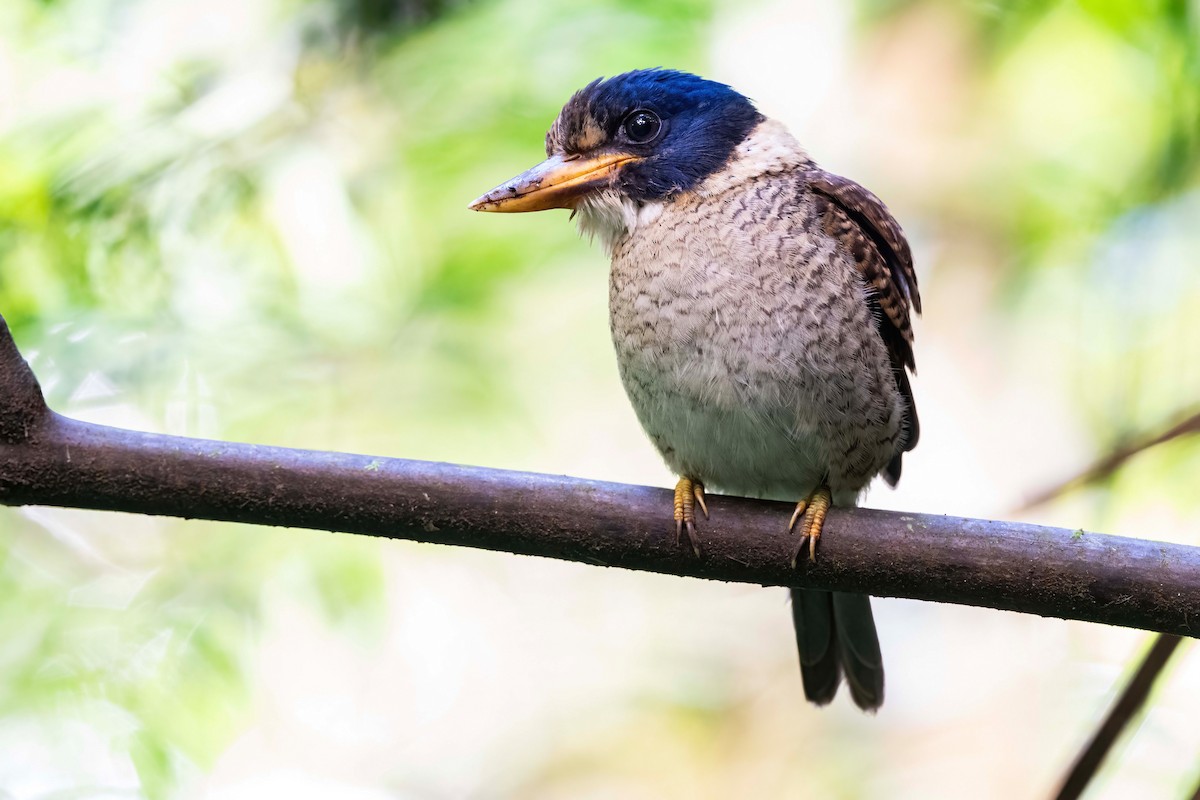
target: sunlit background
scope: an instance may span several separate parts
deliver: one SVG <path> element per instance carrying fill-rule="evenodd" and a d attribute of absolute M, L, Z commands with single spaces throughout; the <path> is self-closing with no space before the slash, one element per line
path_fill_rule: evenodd
<path fill-rule="evenodd" d="M 472 215 L 467 201 L 540 158 L 544 131 L 571 92 L 597 76 L 662 64 L 732 83 L 789 126 L 824 166 L 859 180 L 886 200 L 913 242 L 927 312 L 917 326 L 917 397 L 924 433 L 898 491 L 875 488 L 868 506 L 1009 519 L 1022 501 L 1143 431 L 1155 431 L 1200 401 L 1200 5 L 1194 0 L 743 2 L 596 0 L 5 0 L 0 5 L 0 306 L 56 409 L 87 420 L 168 433 L 485 465 L 661 485 L 673 483 L 626 405 L 607 338 L 605 257 L 577 237 L 565 214 Z M 862 716 L 844 696 L 822 711 L 803 702 L 785 592 L 341 535 L 39 508 L 0 510 L 0 798 L 294 798 L 1047 797 L 1151 638 L 1137 631 L 910 601 L 876 600 L 889 695 L 877 716 Z M 1200 545 L 1200 441 L 1178 441 L 1141 455 L 1110 480 L 1025 515 L 1026 520 Z M 1102 771 L 1093 797 L 1182 797 L 1196 785 L 1200 752 L 1200 653 L 1185 643 L 1139 728 Z"/>

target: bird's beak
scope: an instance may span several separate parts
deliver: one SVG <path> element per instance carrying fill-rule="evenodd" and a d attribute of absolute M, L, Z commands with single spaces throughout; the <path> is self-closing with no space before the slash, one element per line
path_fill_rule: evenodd
<path fill-rule="evenodd" d="M 580 197 L 590 191 L 605 185 L 621 164 L 639 158 L 629 153 L 607 153 L 591 156 L 569 156 L 555 155 L 476 199 L 468 207 L 473 210 L 488 212 L 525 212 L 559 208 L 573 208 Z"/>

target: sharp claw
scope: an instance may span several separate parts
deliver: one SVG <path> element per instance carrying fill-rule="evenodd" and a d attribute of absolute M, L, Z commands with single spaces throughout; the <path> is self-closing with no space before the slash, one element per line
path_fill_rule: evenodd
<path fill-rule="evenodd" d="M 809 559 L 810 563 L 815 563 L 815 557 L 817 542 L 817 537 L 811 535 L 807 537 L 809 541 Z"/>
<path fill-rule="evenodd" d="M 680 544 L 682 536 L 683 530 L 683 523 L 682 519 L 675 519 L 675 533 L 676 531 L 675 541 L 676 547 Z"/>
<path fill-rule="evenodd" d="M 690 521 L 686 523 L 685 530 L 687 531 L 688 539 L 695 556 L 700 557 L 702 553 L 696 533 L 695 524 Z"/>
<path fill-rule="evenodd" d="M 802 536 L 793 551 L 790 562 L 791 566 L 793 569 L 797 567 L 800 554 L 803 552 L 805 542 L 808 537 L 806 536 Z"/>
<path fill-rule="evenodd" d="M 709 513 L 706 504 L 703 484 L 698 482 L 694 484 L 694 498 L 699 505 L 705 518 L 709 519 Z"/>
<path fill-rule="evenodd" d="M 787 529 L 790 534 L 793 530 L 797 521 L 807 508 L 808 502 L 807 500 L 801 500 L 797 505 L 792 515 Z"/>

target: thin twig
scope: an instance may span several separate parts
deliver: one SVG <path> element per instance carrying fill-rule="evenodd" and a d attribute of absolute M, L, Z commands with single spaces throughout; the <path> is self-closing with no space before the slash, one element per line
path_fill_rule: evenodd
<path fill-rule="evenodd" d="M 1200 409 L 1185 412 L 1183 418 L 1160 431 L 1120 446 L 1084 470 L 1038 493 L 1017 509 L 1015 513 L 1023 513 L 1044 505 L 1072 491 L 1107 479 L 1134 457 L 1147 450 L 1175 439 L 1200 432 Z"/>
<path fill-rule="evenodd" d="M 1163 635 L 1157 638 L 1136 672 L 1110 711 L 1106 719 L 1077 758 L 1056 796 L 1058 800 L 1075 800 L 1081 796 L 1124 729 L 1144 705 L 1156 680 L 1181 642 L 1181 636 Z"/>

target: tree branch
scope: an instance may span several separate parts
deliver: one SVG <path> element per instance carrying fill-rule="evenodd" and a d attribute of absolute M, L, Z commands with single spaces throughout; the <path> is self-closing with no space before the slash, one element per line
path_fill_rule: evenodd
<path fill-rule="evenodd" d="M 20 354 L 4 319 L 0 315 L 0 442 L 14 444 L 28 440 L 38 425 L 46 421 L 51 416 L 34 373 Z M 8 470 L 6 461 L 0 461 Z"/>
<path fill-rule="evenodd" d="M 830 511 L 816 564 L 788 565 L 793 541 L 784 529 L 792 508 L 787 504 L 728 497 L 710 497 L 711 518 L 700 531 L 706 551 L 699 559 L 674 542 L 670 492 L 663 489 L 435 463 L 184 438 L 107 428 L 62 417 L 46 408 L 39 388 L 0 320 L 0 504 L 49 505 L 328 530 L 474 547 L 677 575 L 760 584 L 841 590 L 988 607 L 1200 637 L 1200 548 L 1005 522 L 855 509 Z"/>

